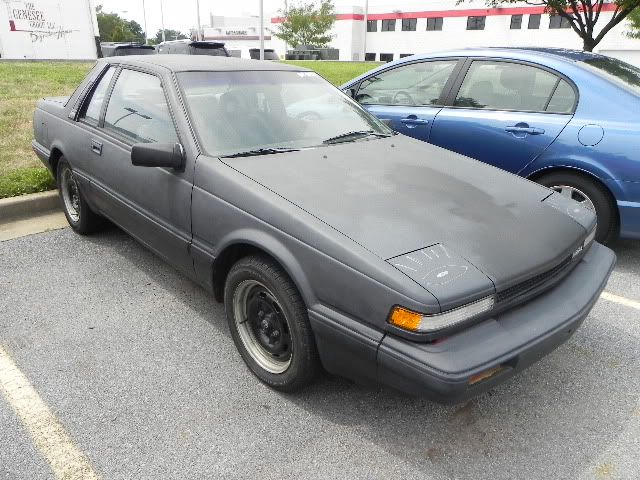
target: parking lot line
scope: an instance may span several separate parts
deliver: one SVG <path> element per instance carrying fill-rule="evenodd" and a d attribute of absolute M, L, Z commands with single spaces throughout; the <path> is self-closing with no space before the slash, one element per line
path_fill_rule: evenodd
<path fill-rule="evenodd" d="M 94 470 L 85 454 L 81 452 L 55 416 L 40 397 L 27 378 L 18 368 L 7 352 L 0 345 L 0 390 L 19 418 L 31 436 L 37 448 L 48 462 L 57 479 L 64 480 L 88 479 L 88 480 L 101 478 Z"/>
<path fill-rule="evenodd" d="M 640 310 L 640 302 L 636 301 L 620 296 L 607 292 L 603 292 L 600 297 L 605 300 L 613 302 L 618 303 L 625 306 Z"/>

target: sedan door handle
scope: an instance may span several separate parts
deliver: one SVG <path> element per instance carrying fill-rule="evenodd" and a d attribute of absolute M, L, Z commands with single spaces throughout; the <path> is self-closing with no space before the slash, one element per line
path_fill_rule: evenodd
<path fill-rule="evenodd" d="M 91 140 L 91 150 L 95 153 L 99 155 L 101 155 L 102 151 L 102 143 L 98 141 L 94 140 Z"/>
<path fill-rule="evenodd" d="M 428 120 L 420 119 L 417 118 L 417 117 L 412 116 L 401 119 L 400 122 L 407 125 L 426 125 L 430 122 Z"/>
<path fill-rule="evenodd" d="M 512 133 L 521 133 L 533 135 L 537 135 L 544 134 L 546 130 L 539 128 L 534 127 L 514 126 L 509 126 L 505 128 L 505 131 Z"/>

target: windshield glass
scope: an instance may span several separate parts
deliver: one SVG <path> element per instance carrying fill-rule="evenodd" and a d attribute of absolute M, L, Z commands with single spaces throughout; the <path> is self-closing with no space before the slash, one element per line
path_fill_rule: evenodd
<path fill-rule="evenodd" d="M 640 94 L 640 69 L 627 63 L 611 57 L 604 57 L 600 58 L 593 58 L 584 60 L 584 63 L 596 69 L 599 74 L 631 90 L 636 94 Z"/>
<path fill-rule="evenodd" d="M 326 140 L 352 132 L 369 132 L 385 135 L 392 134 L 391 130 L 330 84 L 313 72 L 274 71 L 238 71 L 234 72 L 184 72 L 178 74 L 179 81 L 184 92 L 192 119 L 203 147 L 210 155 L 223 156 L 246 151 L 273 148 L 283 148 L 296 149 L 321 145 Z M 362 139 L 362 135 L 345 138 L 354 141 Z"/>

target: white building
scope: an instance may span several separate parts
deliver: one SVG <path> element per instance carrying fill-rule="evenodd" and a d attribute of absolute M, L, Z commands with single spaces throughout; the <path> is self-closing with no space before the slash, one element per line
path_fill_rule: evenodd
<path fill-rule="evenodd" d="M 7 59 L 96 59 L 99 35 L 95 7 L 92 0 L 31 0 L 27 1 L 17 0 L 0 0 L 0 58 Z"/>
<path fill-rule="evenodd" d="M 260 20 L 258 16 L 234 17 L 227 17 L 210 15 L 210 21 L 209 26 L 205 26 L 202 30 L 204 40 L 220 41 L 225 43 L 227 50 L 234 56 L 245 58 L 249 58 L 249 49 L 254 48 L 259 48 L 260 44 L 259 39 Z M 265 29 L 264 34 L 265 48 L 273 48 L 272 43 L 272 35 L 268 28 L 270 26 L 269 19 L 265 19 Z M 284 43 L 280 53 L 284 55 Z"/>
<path fill-rule="evenodd" d="M 459 48 L 497 46 L 519 47 L 530 46 L 582 49 L 582 41 L 566 22 L 545 13 L 543 7 L 523 4 L 504 8 L 487 8 L 484 0 L 456 4 L 456 0 L 441 0 L 423 1 L 401 0 L 385 6 L 370 6 L 365 24 L 365 13 L 362 6 L 339 9 L 332 33 L 334 37 L 331 46 L 340 50 L 340 60 L 375 60 L 390 61 L 405 55 Z M 611 30 L 596 48 L 596 52 L 616 57 L 640 66 L 640 40 L 631 39 L 624 34 L 628 28 L 625 21 Z M 614 4 L 605 4 L 596 29 L 602 28 L 612 16 L 615 8 Z M 270 44 L 280 54 L 285 54 L 284 42 L 274 37 Z M 271 18 L 271 28 L 276 29 L 282 18 Z"/>

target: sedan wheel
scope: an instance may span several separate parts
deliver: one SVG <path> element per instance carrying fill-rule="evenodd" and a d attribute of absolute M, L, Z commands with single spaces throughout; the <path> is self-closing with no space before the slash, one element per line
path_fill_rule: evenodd
<path fill-rule="evenodd" d="M 57 184 L 65 215 L 70 225 L 75 232 L 84 235 L 92 232 L 103 226 L 103 218 L 92 211 L 84 198 L 81 190 L 74 176 L 73 171 L 65 158 L 61 157 L 59 160 L 56 172 L 57 180 Z"/>
<path fill-rule="evenodd" d="M 566 185 L 556 185 L 549 187 L 553 190 L 581 204 L 583 207 L 595 212 L 596 210 L 595 206 L 591 199 L 583 192 L 577 188 L 572 186 Z"/>
<path fill-rule="evenodd" d="M 253 255 L 239 259 L 229 272 L 225 284 L 224 299 L 228 324 L 235 344 L 245 362 L 254 375 L 270 387 L 284 391 L 297 390 L 313 381 L 320 368 L 315 341 L 308 319 L 307 309 L 297 289 L 288 276 L 278 264 L 270 258 L 262 255 Z"/>

